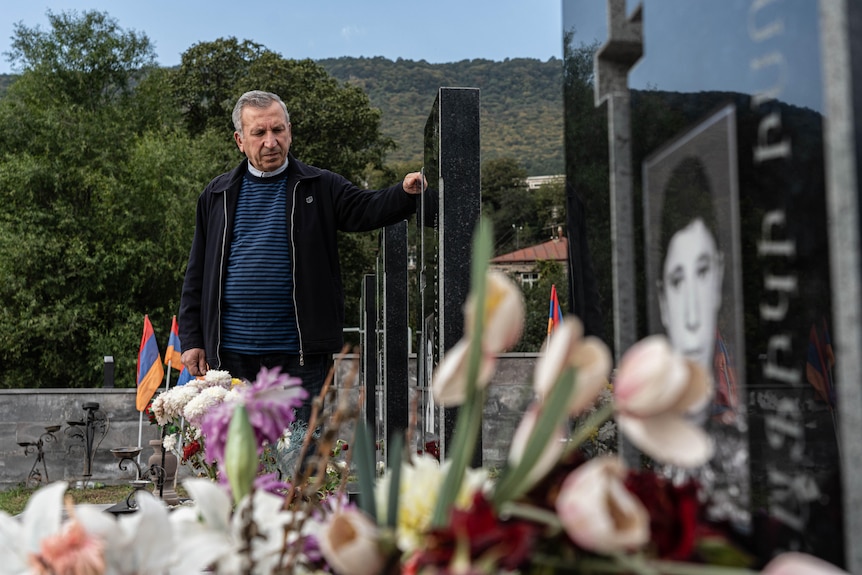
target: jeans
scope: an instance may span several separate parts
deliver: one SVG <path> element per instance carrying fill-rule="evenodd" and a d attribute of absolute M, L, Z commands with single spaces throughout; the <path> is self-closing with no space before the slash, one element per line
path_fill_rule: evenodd
<path fill-rule="evenodd" d="M 281 367 L 281 373 L 299 378 L 302 382 L 302 386 L 309 394 L 301 406 L 296 411 L 296 421 L 308 424 L 311 414 L 311 402 L 319 395 L 332 364 L 331 354 L 305 354 L 304 359 L 304 365 L 300 366 L 298 354 L 290 354 L 280 353 L 260 355 L 248 355 L 222 350 L 221 355 L 221 364 L 217 369 L 228 371 L 232 377 L 243 378 L 253 382 L 262 367 L 268 368 Z"/>

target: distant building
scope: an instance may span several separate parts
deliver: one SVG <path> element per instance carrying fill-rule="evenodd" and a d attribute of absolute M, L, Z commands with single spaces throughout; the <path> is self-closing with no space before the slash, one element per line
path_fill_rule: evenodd
<path fill-rule="evenodd" d="M 519 280 L 522 286 L 532 286 L 540 279 L 536 264 L 540 261 L 558 261 L 563 267 L 564 271 L 567 271 L 568 257 L 568 245 L 566 237 L 559 235 L 558 237 L 543 243 L 523 248 L 491 259 L 490 264 L 491 268 L 499 270 L 511 275 Z"/>
<path fill-rule="evenodd" d="M 526 178 L 526 183 L 529 190 L 535 190 L 547 184 L 558 184 L 562 185 L 565 184 L 565 175 L 559 174 L 561 175 L 553 175 L 531 176 Z"/>

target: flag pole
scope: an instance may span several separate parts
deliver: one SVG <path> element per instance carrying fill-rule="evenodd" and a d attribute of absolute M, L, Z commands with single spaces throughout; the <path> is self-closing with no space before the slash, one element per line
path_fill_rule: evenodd
<path fill-rule="evenodd" d="M 168 391 L 170 387 L 170 377 L 172 365 L 172 360 L 168 360 L 167 365 L 167 369 L 165 387 L 165 391 Z"/>
<path fill-rule="evenodd" d="M 143 410 L 139 414 L 139 422 L 138 439 L 138 443 L 137 447 L 141 450 L 142 434 L 142 428 Z M 137 456 L 137 463 L 140 464 L 140 451 Z"/>

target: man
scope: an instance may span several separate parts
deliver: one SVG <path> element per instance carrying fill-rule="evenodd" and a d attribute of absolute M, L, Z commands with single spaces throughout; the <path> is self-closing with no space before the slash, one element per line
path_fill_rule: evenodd
<path fill-rule="evenodd" d="M 407 174 L 402 183 L 380 191 L 362 190 L 337 174 L 306 165 L 290 154 L 291 126 L 287 107 L 276 94 L 253 90 L 240 96 L 232 113 L 235 143 L 247 158 L 236 168 L 211 180 L 197 201 L 195 232 L 182 291 L 179 324 L 183 348 L 182 359 L 192 376 L 204 375 L 209 368 L 229 371 L 232 376 L 254 380 L 261 368 L 280 366 L 283 371 L 302 380 L 310 398 L 296 416 L 306 422 L 310 415 L 310 400 L 319 393 L 330 367 L 332 354 L 343 346 L 343 293 L 337 243 L 337 231 L 368 231 L 401 221 L 414 212 L 425 181 L 420 173 Z"/>

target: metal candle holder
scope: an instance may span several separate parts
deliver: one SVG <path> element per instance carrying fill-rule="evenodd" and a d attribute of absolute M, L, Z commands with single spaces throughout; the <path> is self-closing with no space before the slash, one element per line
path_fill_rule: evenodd
<path fill-rule="evenodd" d="M 137 493 L 146 488 L 148 484 L 153 483 L 157 485 L 164 483 L 165 473 L 164 467 L 153 464 L 144 470 L 136 459 L 141 451 L 142 447 L 121 447 L 109 450 L 119 461 L 119 468 L 123 471 L 129 471 L 129 464 L 133 465 L 136 471 L 135 479 L 129 482 L 134 487 L 124 501 L 116 504 L 107 511 L 114 513 L 123 513 L 137 510 Z"/>
<path fill-rule="evenodd" d="M 67 421 L 68 426 L 65 433 L 70 437 L 80 439 L 84 444 L 84 454 L 85 458 L 83 476 L 85 486 L 92 475 L 92 464 L 95 450 L 107 434 L 110 422 L 104 412 L 99 409 L 99 404 L 95 402 L 85 402 L 82 406 L 86 414 L 85 418 L 79 421 Z M 95 441 L 98 435 L 98 442 Z"/>
<path fill-rule="evenodd" d="M 18 445 L 25 448 L 25 457 L 35 452 L 37 455 L 26 480 L 24 485 L 28 485 L 32 481 L 35 483 L 41 483 L 44 475 L 45 484 L 50 483 L 45 460 L 43 448 L 44 444 L 57 441 L 54 433 L 60 429 L 60 425 L 45 426 L 45 431 L 40 435 L 36 441 L 30 442 L 18 442 Z M 42 465 L 42 470 L 37 469 L 40 462 Z"/>

